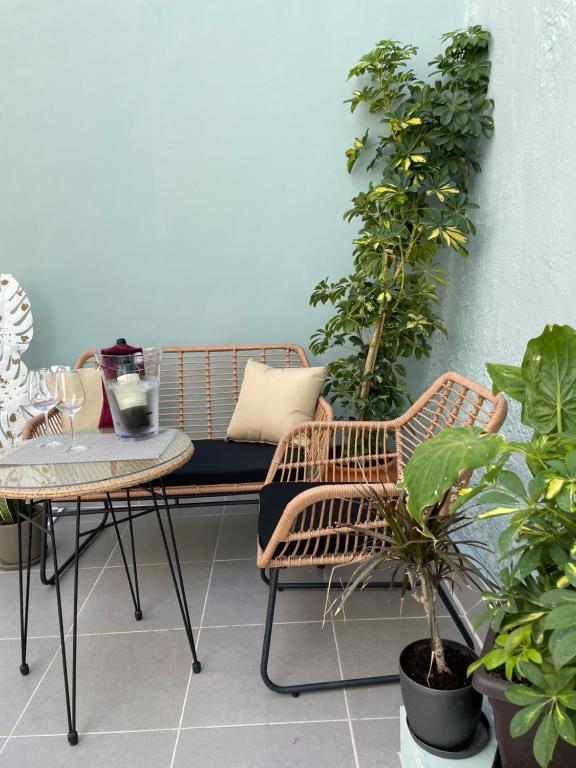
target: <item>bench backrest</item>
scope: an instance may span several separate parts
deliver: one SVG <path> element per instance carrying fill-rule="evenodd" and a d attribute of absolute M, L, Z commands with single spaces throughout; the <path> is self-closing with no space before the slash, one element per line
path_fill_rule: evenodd
<path fill-rule="evenodd" d="M 176 428 L 186 432 L 194 439 L 211 439 L 224 437 L 237 402 L 246 364 L 250 358 L 276 367 L 307 367 L 309 364 L 303 348 L 292 344 L 264 344 L 258 345 L 215 346 L 169 346 L 163 348 L 160 382 L 160 425 L 165 428 Z M 77 362 L 76 368 L 95 366 L 95 350 L 90 350 L 82 355 Z"/>

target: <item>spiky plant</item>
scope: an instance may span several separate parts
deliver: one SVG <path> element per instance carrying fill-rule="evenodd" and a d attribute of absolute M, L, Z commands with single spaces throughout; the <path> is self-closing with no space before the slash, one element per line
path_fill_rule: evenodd
<path fill-rule="evenodd" d="M 482 542 L 466 538 L 462 534 L 472 521 L 462 513 L 446 513 L 446 495 L 442 500 L 427 508 L 420 523 L 408 509 L 405 490 L 392 494 L 372 489 L 369 498 L 371 504 L 386 525 L 386 533 L 371 530 L 361 526 L 355 528 L 363 534 L 377 538 L 381 543 L 381 549 L 357 567 L 343 592 L 328 607 L 338 613 L 357 588 L 362 588 L 380 571 L 391 564 L 395 565 L 391 581 L 395 581 L 398 574 L 402 570 L 401 600 L 409 595 L 422 605 L 428 622 L 431 647 L 431 654 L 428 681 L 435 667 L 438 673 L 450 676 L 452 672 L 447 665 L 435 605 L 439 585 L 444 584 L 452 591 L 457 581 L 483 591 L 487 576 L 480 576 L 479 561 L 469 550 L 486 548 Z M 331 582 L 337 573 L 336 567 L 332 572 Z"/>
<path fill-rule="evenodd" d="M 0 498 L 0 524 L 6 524 L 8 525 L 17 523 L 17 516 L 18 512 L 25 504 L 25 502 L 19 500 Z"/>

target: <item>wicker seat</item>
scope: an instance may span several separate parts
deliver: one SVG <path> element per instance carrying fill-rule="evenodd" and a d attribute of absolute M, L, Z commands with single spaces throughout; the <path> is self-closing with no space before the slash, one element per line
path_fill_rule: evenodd
<path fill-rule="evenodd" d="M 507 415 L 507 402 L 501 395 L 495 396 L 488 389 L 456 373 L 449 372 L 440 377 L 404 415 L 387 422 L 318 422 L 299 425 L 286 434 L 278 446 L 261 497 L 257 563 L 269 588 L 269 599 L 261 667 L 263 681 L 274 691 L 296 695 L 306 691 L 398 681 L 397 674 L 308 684 L 280 686 L 270 680 L 267 669 L 280 569 L 359 563 L 381 549 L 381 541 L 364 533 L 355 526 L 383 532 L 384 524 L 372 502 L 373 491 L 391 496 L 398 495 L 397 481 L 402 478 L 403 469 L 417 445 L 447 427 L 477 426 L 488 432 L 497 432 Z M 441 595 L 466 640 L 470 641 L 470 636 L 443 591 Z M 326 587 L 324 583 L 283 582 L 279 588 Z M 270 577 L 265 577 L 265 569 L 270 569 Z M 469 479 L 461 477 L 460 484 Z"/>

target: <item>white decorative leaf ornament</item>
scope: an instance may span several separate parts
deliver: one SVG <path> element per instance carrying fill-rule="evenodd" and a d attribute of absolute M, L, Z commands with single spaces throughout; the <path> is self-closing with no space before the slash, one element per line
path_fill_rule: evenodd
<path fill-rule="evenodd" d="M 7 346 L 9 354 L 19 353 L 20 355 L 28 349 L 33 335 L 33 318 L 28 297 L 16 279 L 11 274 L 0 274 L 0 345 L 2 349 L 2 356 L 5 356 L 4 350 Z"/>
<path fill-rule="evenodd" d="M 13 445 L 19 438 L 26 419 L 19 408 L 28 404 L 27 378 L 28 370 L 20 355 L 28 349 L 33 333 L 33 319 L 29 301 L 23 289 L 15 278 L 9 274 L 0 274 L 0 445 L 5 446 Z"/>

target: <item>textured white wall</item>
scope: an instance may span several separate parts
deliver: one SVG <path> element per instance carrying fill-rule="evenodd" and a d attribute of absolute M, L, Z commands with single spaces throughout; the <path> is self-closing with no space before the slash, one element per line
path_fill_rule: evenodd
<path fill-rule="evenodd" d="M 468 0 L 466 24 L 481 23 L 493 34 L 491 94 L 495 101 L 495 133 L 482 149 L 483 172 L 476 178 L 474 196 L 481 207 L 475 216 L 478 232 L 466 261 L 457 255 L 448 257 L 449 281 L 442 309 L 450 336 L 437 339 L 434 352 L 423 372 L 416 376 L 412 388 L 415 393 L 445 370 L 453 369 L 489 384 L 485 361 L 519 363 L 528 339 L 540 333 L 546 323 L 567 323 L 576 326 L 576 215 L 575 192 L 576 166 L 576 0 Z M 513 408 L 503 429 L 510 438 L 522 434 L 518 411 Z M 479 523 L 482 537 L 494 545 L 499 526 L 492 522 Z"/>
<path fill-rule="evenodd" d="M 448 339 L 438 338 L 424 377 L 428 383 L 445 369 L 454 369 L 488 383 L 485 361 L 519 363 L 527 340 L 540 332 L 547 322 L 576 324 L 576 208 L 575 199 L 576 155 L 576 0 L 468 0 L 466 23 L 482 23 L 493 34 L 491 95 L 495 100 L 495 133 L 482 149 L 483 172 L 476 178 L 474 194 L 480 208 L 475 217 L 478 231 L 467 260 L 455 255 L 447 259 L 450 276 L 442 307 L 449 333 Z M 511 417 L 505 431 L 514 432 L 516 427 Z"/>

